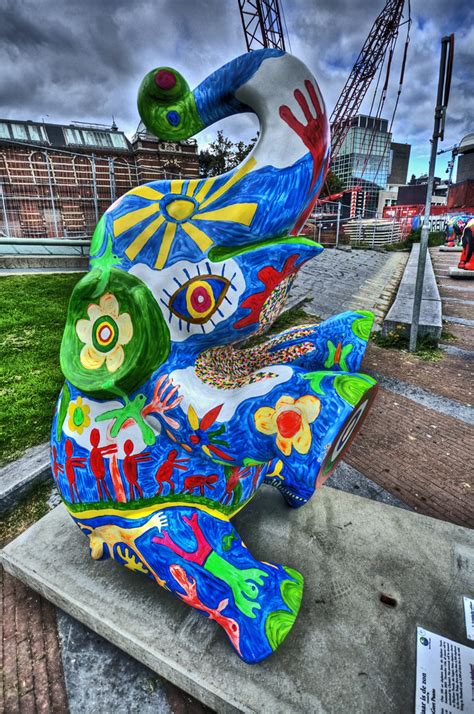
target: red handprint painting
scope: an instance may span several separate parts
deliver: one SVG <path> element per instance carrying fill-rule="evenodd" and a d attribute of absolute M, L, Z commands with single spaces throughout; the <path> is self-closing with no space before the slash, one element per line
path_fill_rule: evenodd
<path fill-rule="evenodd" d="M 315 87 L 310 80 L 305 80 L 304 85 L 310 101 L 299 88 L 294 91 L 294 96 L 303 113 L 306 124 L 299 121 L 288 105 L 281 105 L 279 109 L 280 117 L 300 138 L 311 154 L 313 162 L 312 178 L 308 193 L 312 192 L 318 177 L 323 169 L 323 180 L 329 164 L 329 151 L 330 137 L 329 124 L 322 102 L 319 98 Z M 311 211 L 317 197 L 316 193 L 314 199 L 308 204 L 303 212 L 299 217 L 292 232 L 293 235 L 297 234 Z"/>

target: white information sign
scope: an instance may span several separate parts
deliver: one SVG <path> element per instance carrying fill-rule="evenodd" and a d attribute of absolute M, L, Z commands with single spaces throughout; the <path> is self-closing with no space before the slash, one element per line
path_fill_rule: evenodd
<path fill-rule="evenodd" d="M 418 627 L 417 632 L 416 693 L 415 714 L 457 714 L 461 711 L 465 714 L 474 714 L 474 649 L 465 646 Z"/>
<path fill-rule="evenodd" d="M 474 640 L 474 599 L 464 596 L 464 608 L 466 628 L 466 635 L 469 640 Z"/>

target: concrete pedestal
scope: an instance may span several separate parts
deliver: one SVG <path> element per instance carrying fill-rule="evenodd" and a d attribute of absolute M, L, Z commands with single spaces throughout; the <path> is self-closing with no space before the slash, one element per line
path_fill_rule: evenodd
<path fill-rule="evenodd" d="M 444 245 L 439 248 L 440 252 L 462 252 L 462 246 L 457 246 L 449 247 Z"/>
<path fill-rule="evenodd" d="M 82 622 L 218 712 L 351 712 L 378 713 L 413 711 L 415 682 L 416 624 L 466 644 L 461 595 L 474 595 L 474 533 L 464 528 L 363 499 L 326 487 L 307 505 L 296 511 L 287 508 L 277 492 L 265 487 L 233 522 L 256 557 L 297 567 L 305 576 L 303 603 L 296 624 L 279 650 L 260 665 L 247 666 L 233 653 L 221 629 L 140 575 L 129 572 L 112 561 L 93 562 L 89 559 L 86 539 L 60 505 L 4 549 L 2 559 L 6 569 Z"/>
<path fill-rule="evenodd" d="M 457 279 L 474 280 L 474 270 L 468 270 L 462 269 L 455 267 L 451 267 L 449 270 L 449 277 Z"/>

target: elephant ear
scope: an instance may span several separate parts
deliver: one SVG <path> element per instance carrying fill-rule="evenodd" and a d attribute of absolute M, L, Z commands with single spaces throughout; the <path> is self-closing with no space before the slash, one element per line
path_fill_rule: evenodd
<path fill-rule="evenodd" d="M 98 268 L 91 271 L 79 281 L 73 291 L 69 305 L 66 325 L 61 345 L 60 360 L 62 370 L 67 380 L 82 391 L 98 398 L 107 398 L 134 391 L 167 359 L 170 347 L 169 332 L 159 307 L 151 292 L 140 279 L 123 271 L 113 268 L 107 271 Z"/>

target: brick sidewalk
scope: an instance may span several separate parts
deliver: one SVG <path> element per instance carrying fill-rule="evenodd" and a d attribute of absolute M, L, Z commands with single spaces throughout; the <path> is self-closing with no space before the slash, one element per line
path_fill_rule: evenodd
<path fill-rule="evenodd" d="M 375 402 L 367 419 L 345 458 L 347 462 L 420 513 L 468 527 L 474 525 L 474 485 L 468 471 L 468 460 L 474 447 L 473 429 L 468 425 L 430 409 L 425 408 L 404 397 L 380 389 Z"/>
<path fill-rule="evenodd" d="M 3 672 L 0 699 L 0 711 L 10 714 L 50 713 L 68 713 L 68 708 L 61 659 L 57 638 L 55 609 L 51 604 L 0 568 L 2 616 L 3 629 L 2 636 L 2 650 Z"/>
<path fill-rule="evenodd" d="M 368 418 L 346 457 L 346 461 L 381 486 L 421 513 L 469 527 L 474 526 L 474 483 L 471 465 L 474 451 L 474 430 L 467 423 L 418 404 L 409 398 L 381 389 Z M 455 400 L 470 406 L 474 401 L 474 328 L 450 322 L 447 329 L 459 339 L 447 345 L 459 348 L 463 353 L 446 354 L 441 361 L 426 362 L 403 351 L 382 349 L 370 343 L 362 365 L 362 371 L 375 371 L 381 374 L 424 389 L 438 396 Z M 474 284 L 449 278 L 449 267 L 457 264 L 458 254 L 440 253 L 438 249 L 431 249 L 431 256 L 443 303 L 443 314 L 464 319 L 473 319 L 474 308 L 462 301 L 472 300 Z"/>
<path fill-rule="evenodd" d="M 462 356 L 447 354 L 439 361 L 425 361 L 405 351 L 382 349 L 373 343 L 369 343 L 362 367 L 363 371 L 374 371 L 433 392 L 441 396 L 461 402 L 468 405 L 474 404 L 474 360 L 469 360 Z M 458 340 L 448 344 L 458 346 Z M 473 328 L 463 328 L 468 330 Z"/>

